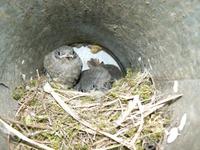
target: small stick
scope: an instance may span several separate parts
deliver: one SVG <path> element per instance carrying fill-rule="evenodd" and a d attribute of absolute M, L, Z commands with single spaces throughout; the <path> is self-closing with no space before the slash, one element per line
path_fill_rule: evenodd
<path fill-rule="evenodd" d="M 116 127 L 120 126 L 126 119 L 130 114 L 136 107 L 136 103 L 135 99 L 139 96 L 135 96 L 134 99 L 129 101 L 128 104 L 128 105 L 125 111 L 121 113 L 121 114 L 118 119 L 114 122 Z"/>
<path fill-rule="evenodd" d="M 46 132 L 48 132 L 48 130 L 40 130 L 42 131 L 37 131 L 28 133 L 27 136 L 29 137 L 33 137 L 38 135 L 39 134 Z"/>
<path fill-rule="evenodd" d="M 40 75 L 38 69 L 36 69 L 36 72 L 38 80 L 40 80 Z"/>
<path fill-rule="evenodd" d="M 7 118 L 3 118 L 5 117 L 0 116 L 1 119 L 2 117 L 2 119 L 12 123 L 17 124 L 24 126 L 30 127 L 31 128 L 44 129 L 50 129 L 50 128 L 42 126 L 36 125 L 25 125 L 24 123 L 14 120 Z"/>
<path fill-rule="evenodd" d="M 115 100 L 107 102 L 104 102 L 102 107 L 106 107 L 111 105 L 119 101 L 118 100 L 118 99 Z"/>
<path fill-rule="evenodd" d="M 121 110 L 122 115 L 124 112 L 122 104 L 120 99 L 118 99 L 118 100 Z"/>
<path fill-rule="evenodd" d="M 85 96 L 90 96 L 90 94 L 89 93 L 85 93 L 77 91 L 67 90 L 56 89 L 54 90 L 64 94 L 69 94 L 70 93 L 71 94 Z M 52 89 L 53 89 L 53 88 L 52 87 Z"/>
<path fill-rule="evenodd" d="M 92 104 L 81 105 L 73 106 L 73 108 L 88 108 L 98 106 L 101 104 L 99 103 L 94 103 Z"/>
<path fill-rule="evenodd" d="M 170 101 L 175 100 L 183 96 L 183 94 L 176 94 L 178 95 L 173 95 L 169 96 L 166 98 L 157 102 L 155 105 L 159 105 Z"/>
<path fill-rule="evenodd" d="M 180 95 L 173 95 L 169 97 L 162 100 L 161 100 L 155 104 L 147 104 L 143 106 L 144 110 L 144 119 L 146 117 L 157 110 L 163 107 L 166 103 L 170 101 L 175 100 L 178 98 L 182 97 L 182 94 L 178 94 Z M 138 124 L 134 125 L 136 126 L 140 125 Z M 128 119 L 130 118 L 125 118 L 127 119 L 125 121 Z M 134 114 L 136 115 L 139 113 Z"/>
<path fill-rule="evenodd" d="M 38 148 L 46 150 L 53 150 L 53 149 L 43 144 L 38 143 L 28 138 L 24 135 L 15 129 L 13 128 L 0 118 L 0 130 L 1 130 L 5 133 L 10 134 L 8 135 L 14 136 L 12 135 L 16 136 L 23 141 L 27 142 L 28 144 L 36 148 Z"/>
<path fill-rule="evenodd" d="M 75 96 L 66 100 L 66 102 L 69 102 L 75 99 L 82 97 L 86 97 L 86 95 L 78 95 L 76 96 Z"/>
<path fill-rule="evenodd" d="M 182 97 L 182 94 L 178 94 L 180 95 L 173 95 L 166 98 L 157 102 L 157 103 L 149 105 L 148 103 L 145 107 L 144 105 L 144 109 L 145 115 L 147 112 L 148 115 L 152 113 L 158 109 L 164 106 L 167 102 L 178 99 L 178 98 Z M 146 118 L 146 115 L 145 116 Z"/>
<path fill-rule="evenodd" d="M 135 135 L 131 140 L 131 145 L 135 145 L 135 143 L 139 136 L 143 128 L 144 122 L 144 117 L 143 113 L 144 109 L 139 98 L 139 97 L 138 95 L 135 99 L 138 105 L 139 111 L 141 116 L 140 125 Z"/>
<path fill-rule="evenodd" d="M 116 145 L 112 145 L 107 147 L 96 149 L 94 150 L 108 150 L 116 148 L 122 146 L 119 144 L 114 144 Z"/>
<path fill-rule="evenodd" d="M 33 97 L 36 96 L 36 92 L 35 91 L 32 95 L 31 93 L 32 97 L 30 98 L 26 99 L 26 101 L 20 106 L 15 115 L 15 117 L 17 117 L 22 109 L 25 107 L 23 106 L 27 106 L 25 105 L 33 99 L 31 98 L 35 98 Z"/>
<path fill-rule="evenodd" d="M 106 136 L 105 138 L 103 138 L 93 143 L 93 146 L 99 145 L 101 143 L 106 141 L 107 140 Z"/>

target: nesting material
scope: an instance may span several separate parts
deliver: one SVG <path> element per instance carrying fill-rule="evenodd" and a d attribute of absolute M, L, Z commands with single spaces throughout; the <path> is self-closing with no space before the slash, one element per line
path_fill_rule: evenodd
<path fill-rule="evenodd" d="M 134 150 L 139 150 L 146 149 L 153 146 L 158 150 L 163 139 L 165 129 L 169 123 L 169 117 L 164 106 L 182 96 L 181 94 L 164 96 L 159 95 L 155 88 L 150 75 L 148 72 L 134 74 L 129 70 L 126 77 L 119 80 L 114 83 L 112 88 L 107 93 L 97 92 L 84 93 L 72 90 L 64 90 L 53 87 L 49 84 L 45 78 L 41 76 L 38 80 L 32 80 L 24 86 L 20 86 L 12 95 L 19 100 L 20 106 L 17 112 L 15 120 L 7 119 L 4 120 L 23 135 L 37 143 L 45 145 L 46 147 L 58 150 L 69 149 L 79 149 L 83 150 L 90 149 L 103 149 L 126 148 Z M 38 149 L 35 145 L 19 140 L 16 141 L 10 140 L 11 147 L 16 150 L 23 149 Z M 10 137 L 14 138 L 13 133 Z"/>

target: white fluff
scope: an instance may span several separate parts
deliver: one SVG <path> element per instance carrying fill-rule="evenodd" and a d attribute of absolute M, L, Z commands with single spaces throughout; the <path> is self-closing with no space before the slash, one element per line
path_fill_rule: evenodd
<path fill-rule="evenodd" d="M 174 82 L 173 89 L 174 93 L 177 93 L 178 91 L 178 81 L 175 80 Z"/>
<path fill-rule="evenodd" d="M 180 121 L 180 124 L 178 128 L 180 132 L 181 131 L 182 131 L 186 123 L 187 118 L 187 114 L 185 113 L 184 113 Z"/>
<path fill-rule="evenodd" d="M 167 141 L 167 143 L 171 143 L 175 141 L 179 134 L 178 132 L 178 128 L 174 127 L 173 129 L 172 127 L 168 134 Z"/>

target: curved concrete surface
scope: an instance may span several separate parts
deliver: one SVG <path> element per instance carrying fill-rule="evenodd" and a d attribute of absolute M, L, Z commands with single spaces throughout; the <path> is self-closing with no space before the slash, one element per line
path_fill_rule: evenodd
<path fill-rule="evenodd" d="M 200 121 L 199 117 L 200 109 L 199 93 L 200 85 L 199 79 L 200 75 L 200 70 L 199 66 L 200 62 L 200 41 L 200 21 L 199 17 L 200 13 L 200 2 L 197 0 L 187 1 L 189 0 L 159 0 L 155 1 L 151 0 L 59 0 L 19 0 L 0 0 L 0 83 L 3 83 L 10 87 L 10 90 L 0 84 L 0 111 L 1 115 L 12 116 L 13 112 L 16 108 L 16 104 L 9 95 L 11 89 L 21 81 L 20 74 L 26 74 L 26 78 L 35 75 L 36 68 L 41 69 L 43 59 L 45 54 L 54 49 L 65 44 L 72 44 L 78 42 L 89 42 L 99 44 L 109 49 L 120 61 L 124 67 L 131 67 L 135 69 L 142 69 L 146 68 L 150 70 L 155 78 L 159 88 L 166 92 L 171 92 L 174 80 L 179 81 L 179 91 L 185 96 L 174 105 L 174 120 L 179 119 L 185 111 L 188 115 L 188 120 L 185 128 L 181 136 L 173 144 L 165 145 L 166 149 L 198 150 L 200 146 L 199 140 L 200 136 L 200 132 L 199 128 Z M 6 149 L 6 144 L 5 147 L 0 149 Z"/>

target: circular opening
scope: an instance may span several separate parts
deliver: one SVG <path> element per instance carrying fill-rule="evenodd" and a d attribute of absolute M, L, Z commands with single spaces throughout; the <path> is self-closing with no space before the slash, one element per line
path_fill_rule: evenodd
<path fill-rule="evenodd" d="M 121 70 L 125 70 L 122 65 L 120 61 L 117 57 L 112 54 L 112 52 L 104 47 L 100 46 L 96 44 L 80 43 L 78 44 L 73 44 L 71 45 L 76 53 L 78 54 L 82 61 L 83 65 L 82 71 L 89 69 L 87 62 L 91 59 L 97 59 L 101 62 L 105 64 L 111 64 L 117 67 Z"/>

